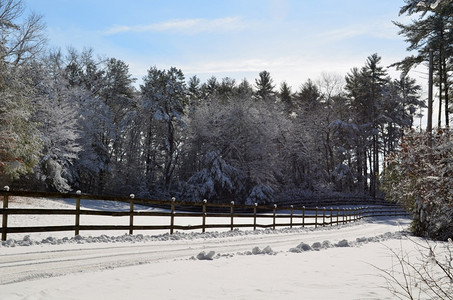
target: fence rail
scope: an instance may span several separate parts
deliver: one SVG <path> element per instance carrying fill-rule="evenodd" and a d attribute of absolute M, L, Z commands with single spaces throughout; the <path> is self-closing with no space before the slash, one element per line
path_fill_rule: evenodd
<path fill-rule="evenodd" d="M 177 230 L 195 230 L 218 229 L 253 228 L 268 228 L 302 226 L 330 226 L 354 222 L 366 217 L 387 216 L 408 216 L 407 212 L 397 205 L 383 206 L 367 206 L 350 208 L 300 207 L 293 205 L 286 206 L 252 205 L 238 205 L 233 202 L 221 204 L 210 203 L 205 200 L 201 202 L 193 202 L 177 201 L 173 197 L 171 201 L 147 199 L 131 197 L 119 197 L 88 195 L 79 193 L 57 193 L 14 191 L 0 191 L 0 195 L 3 196 L 3 206 L 0 210 L 2 218 L 2 241 L 6 241 L 8 233 L 24 233 L 74 231 L 75 236 L 82 231 L 92 231 L 123 230 L 127 231 L 131 234 L 138 230 L 167 230 L 172 234 Z M 74 225 L 56 226 L 8 227 L 8 218 L 12 215 L 74 215 Z M 18 196 L 30 198 L 44 198 L 75 199 L 75 205 L 73 209 L 23 208 L 9 208 L 9 199 L 13 196 Z M 129 204 L 129 209 L 124 211 L 116 211 L 81 209 L 81 199 L 87 200 L 118 201 Z M 81 216 L 89 216 L 129 217 L 129 225 L 80 225 Z M 152 225 L 141 225 L 134 223 L 134 218 L 143 216 L 154 217 L 168 217 L 166 224 Z M 182 218 L 193 218 L 198 220 L 201 224 L 193 225 L 176 225 L 175 220 Z M 164 211 L 139 211 L 135 208 L 137 204 L 153 207 L 168 208 Z M 213 223 L 208 221 L 223 219 L 224 223 Z M 250 219 L 245 224 L 239 220 L 246 218 Z"/>

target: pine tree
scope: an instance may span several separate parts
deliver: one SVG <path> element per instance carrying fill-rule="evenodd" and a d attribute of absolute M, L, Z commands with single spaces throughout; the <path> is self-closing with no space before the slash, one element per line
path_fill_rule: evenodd
<path fill-rule="evenodd" d="M 393 23 L 400 28 L 399 34 L 404 36 L 409 45 L 408 51 L 418 51 L 417 55 L 409 56 L 394 65 L 401 69 L 406 73 L 411 69 L 420 64 L 429 60 L 429 51 L 433 49 L 434 57 L 435 71 L 437 75 L 437 84 L 439 88 L 439 109 L 438 126 L 441 127 L 442 111 L 443 108 L 445 115 L 445 126 L 449 127 L 449 104 L 452 62 L 451 58 L 453 55 L 453 36 L 451 33 L 453 29 L 453 0 L 433 1 L 406 0 L 406 4 L 400 9 L 400 15 L 405 14 L 409 16 L 415 15 L 419 17 L 414 20 L 410 24 L 406 25 L 398 22 Z M 444 109 L 442 106 L 444 102 Z"/>
<path fill-rule="evenodd" d="M 144 83 L 141 87 L 142 101 L 144 108 L 155 114 L 148 117 L 157 121 L 160 125 L 160 129 L 158 134 L 162 138 L 158 143 L 160 146 L 160 153 L 163 153 L 161 165 L 162 166 L 162 181 L 164 189 L 167 193 L 170 189 L 174 172 L 181 152 L 181 131 L 186 125 L 183 119 L 185 108 L 188 102 L 186 85 L 182 71 L 173 67 L 168 70 L 159 70 L 154 67 L 148 70 L 148 74 L 144 79 Z M 151 119 L 150 125 L 153 123 Z M 148 138 L 152 138 L 151 134 Z"/>
<path fill-rule="evenodd" d="M 268 101 L 274 101 L 275 93 L 274 91 L 275 85 L 273 85 L 273 80 L 271 77 L 270 73 L 267 71 L 263 71 L 259 73 L 259 78 L 255 80 L 255 85 L 256 89 L 255 96 L 257 100 Z"/>
<path fill-rule="evenodd" d="M 366 189 L 366 180 L 363 179 L 369 175 L 370 181 L 370 192 L 372 196 L 376 196 L 378 185 L 379 163 L 380 144 L 379 141 L 379 127 L 382 114 L 380 110 L 383 99 L 384 88 L 388 82 L 387 73 L 380 64 L 381 59 L 376 53 L 367 58 L 365 65 L 360 71 L 356 68 L 352 69 L 350 73 L 346 76 L 346 90 L 351 100 L 351 105 L 355 112 L 354 122 L 361 131 L 361 135 L 358 143 L 357 150 L 358 164 L 357 162 L 358 174 L 358 181 L 364 184 Z"/>
<path fill-rule="evenodd" d="M 294 111 L 293 96 L 291 90 L 291 89 L 286 82 L 287 81 L 283 81 L 280 86 L 279 97 L 280 100 L 284 105 L 286 109 L 286 111 L 290 113 Z"/>

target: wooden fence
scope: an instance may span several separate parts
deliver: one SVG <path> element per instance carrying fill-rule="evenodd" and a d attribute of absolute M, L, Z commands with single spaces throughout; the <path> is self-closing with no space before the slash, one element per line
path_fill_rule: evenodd
<path fill-rule="evenodd" d="M 88 195 L 79 193 L 55 193 L 12 191 L 0 191 L 0 195 L 3 196 L 3 206 L 0 210 L 2 218 L 2 241 L 6 241 L 8 233 L 24 233 L 74 231 L 75 236 L 82 231 L 96 231 L 119 230 L 127 231 L 131 234 L 138 230 L 167 230 L 172 234 L 177 230 L 200 230 L 204 232 L 208 229 L 225 229 L 233 230 L 237 228 L 268 228 L 302 226 L 300 227 L 310 226 L 314 227 L 339 225 L 357 221 L 365 217 L 386 216 L 408 216 L 407 212 L 398 206 L 367 206 L 351 208 L 327 208 L 309 207 L 292 205 L 280 208 L 276 205 L 237 205 L 233 202 L 226 204 L 218 204 L 210 203 L 205 200 L 201 202 L 190 202 L 178 201 L 174 198 L 170 201 L 146 199 L 132 197 L 115 197 Z M 49 226 L 15 227 L 8 226 L 8 218 L 12 215 L 74 215 L 74 224 L 61 226 Z M 9 208 L 9 199 L 14 196 L 18 196 L 36 199 L 43 198 L 72 199 L 76 201 L 73 209 L 23 208 Z M 118 201 L 128 204 L 128 209 L 124 211 L 116 211 L 85 209 L 80 206 L 83 199 L 87 200 Z M 81 216 L 86 215 L 97 216 L 128 217 L 128 225 L 80 225 Z M 153 225 L 139 225 L 134 222 L 134 218 L 143 216 L 154 217 L 165 217 L 165 224 Z M 180 218 L 190 218 L 200 223 L 197 225 L 177 225 L 175 220 Z M 138 204 L 153 207 L 165 208 L 155 211 L 144 211 L 135 208 Z M 207 222 L 214 220 L 218 223 Z"/>

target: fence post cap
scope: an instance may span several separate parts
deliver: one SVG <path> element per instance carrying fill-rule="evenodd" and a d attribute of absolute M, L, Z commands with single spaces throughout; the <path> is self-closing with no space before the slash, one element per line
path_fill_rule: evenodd
<path fill-rule="evenodd" d="M 274 208 L 277 208 L 277 204 L 274 204 Z"/>
<path fill-rule="evenodd" d="M 3 189 L 4 191 L 8 192 L 10 190 L 9 186 L 4 186 Z"/>
<path fill-rule="evenodd" d="M 234 205 L 235 204 L 234 201 L 229 202 L 232 204 L 230 205 Z"/>
<path fill-rule="evenodd" d="M 135 196 L 132 192 L 132 194 L 130 194 L 130 198 L 133 199 L 135 198 Z"/>
<path fill-rule="evenodd" d="M 258 205 L 258 203 L 255 202 L 254 205 L 256 208 Z"/>
<path fill-rule="evenodd" d="M 294 208 L 294 205 L 290 205 L 291 208 Z"/>
<path fill-rule="evenodd" d="M 203 203 L 207 203 L 207 199 L 205 199 L 204 198 Z"/>
<path fill-rule="evenodd" d="M 172 202 L 175 202 L 176 200 L 175 196 L 174 198 L 173 196 L 171 199 Z"/>
<path fill-rule="evenodd" d="M 76 193 L 76 195 L 81 195 L 82 194 L 81 190 L 77 190 Z"/>

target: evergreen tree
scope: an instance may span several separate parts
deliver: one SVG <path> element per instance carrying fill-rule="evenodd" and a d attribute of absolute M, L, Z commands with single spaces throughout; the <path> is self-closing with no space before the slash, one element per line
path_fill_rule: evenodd
<path fill-rule="evenodd" d="M 360 71 L 356 68 L 351 70 L 351 73 L 346 76 L 346 89 L 351 101 L 351 106 L 355 112 L 354 122 L 361 131 L 361 135 L 358 143 L 357 152 L 358 162 L 357 164 L 359 176 L 358 181 L 364 184 L 366 189 L 366 180 L 362 180 L 369 175 L 370 183 L 370 192 L 372 196 L 376 196 L 378 185 L 380 143 L 379 145 L 379 132 L 380 120 L 384 119 L 380 110 L 383 100 L 384 91 L 385 87 L 388 82 L 387 73 L 380 64 L 381 59 L 376 53 L 367 58 L 366 64 Z"/>
<path fill-rule="evenodd" d="M 295 98 L 296 106 L 305 111 L 309 111 L 313 109 L 315 109 L 316 105 L 320 103 L 319 102 L 321 94 L 318 87 L 309 79 L 300 87 L 300 91 L 296 93 Z"/>
<path fill-rule="evenodd" d="M 173 67 L 168 70 L 159 70 L 154 67 L 148 70 L 148 74 L 144 79 L 144 83 L 141 87 L 142 101 L 144 108 L 155 113 L 148 118 L 152 118 L 158 122 L 160 129 L 158 133 L 162 139 L 158 143 L 160 146 L 159 152 L 163 154 L 161 164 L 162 168 L 161 177 L 164 189 L 167 193 L 170 189 L 173 176 L 181 151 L 182 142 L 181 131 L 186 125 L 182 118 L 188 101 L 186 87 L 182 71 Z M 147 137 L 152 139 L 152 136 Z"/>
<path fill-rule="evenodd" d="M 400 15 L 405 14 L 409 16 L 415 15 L 419 17 L 407 25 L 397 22 L 393 23 L 400 28 L 399 34 L 404 36 L 409 45 L 408 51 L 418 51 L 417 55 L 408 56 L 400 62 L 394 64 L 406 73 L 411 69 L 423 62 L 428 62 L 429 58 L 429 51 L 433 49 L 434 57 L 435 71 L 437 75 L 437 84 L 439 88 L 439 121 L 438 126 L 441 127 L 442 109 L 445 114 L 445 126 L 449 127 L 449 103 L 451 79 L 453 48 L 453 36 L 451 33 L 453 30 L 453 0 L 433 1 L 406 0 L 406 4 L 400 9 Z M 442 106 L 444 102 L 444 109 Z"/>
<path fill-rule="evenodd" d="M 259 73 L 259 78 L 255 80 L 255 85 L 256 89 L 255 96 L 257 100 L 268 101 L 274 101 L 275 94 L 273 80 L 271 77 L 270 73 L 267 71 L 263 71 Z"/>
<path fill-rule="evenodd" d="M 294 111 L 293 97 L 292 94 L 291 89 L 285 81 L 283 81 L 280 86 L 279 97 L 280 101 L 284 104 L 286 111 L 290 113 Z"/>
<path fill-rule="evenodd" d="M 240 98 L 248 98 L 252 97 L 254 91 L 252 85 L 244 78 L 240 83 L 237 88 L 237 96 Z"/>

